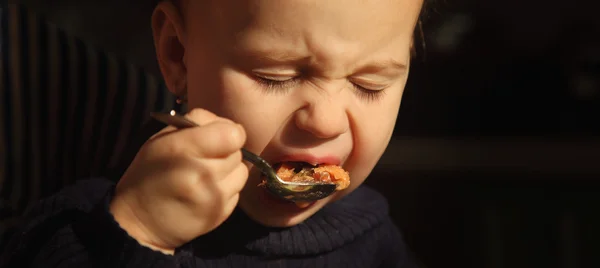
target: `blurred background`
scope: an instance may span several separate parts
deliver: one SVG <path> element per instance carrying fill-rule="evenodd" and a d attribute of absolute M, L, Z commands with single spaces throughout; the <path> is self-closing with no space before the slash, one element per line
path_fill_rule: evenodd
<path fill-rule="evenodd" d="M 591 0 L 559 1 L 524 0 L 486 1 L 455 0 L 437 2 L 424 23 L 425 47 L 414 62 L 393 139 L 386 153 L 367 183 L 387 194 L 394 219 L 403 230 L 408 244 L 428 267 L 554 267 L 559 268 L 600 267 L 600 83 L 600 2 Z M 147 1 L 20 0 L 27 8 L 43 16 L 58 27 L 99 49 L 106 51 L 158 76 L 149 26 L 152 5 Z"/>

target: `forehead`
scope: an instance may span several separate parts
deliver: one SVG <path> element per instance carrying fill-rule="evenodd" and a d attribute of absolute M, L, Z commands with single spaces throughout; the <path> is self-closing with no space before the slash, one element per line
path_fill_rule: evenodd
<path fill-rule="evenodd" d="M 423 0 L 252 0 L 206 0 L 204 1 L 190 1 L 187 11 L 188 18 L 188 29 L 205 42 L 209 39 L 220 47 L 234 46 L 249 51 L 276 53 L 284 55 L 289 54 L 293 56 L 308 55 L 317 59 L 323 58 L 323 62 L 333 58 L 337 59 L 345 57 L 349 61 L 355 61 L 359 58 L 373 54 L 377 51 L 407 50 L 412 38 L 413 30 L 418 18 Z"/>
<path fill-rule="evenodd" d="M 188 0 L 185 5 L 186 13 L 189 17 L 191 22 L 197 26 L 204 25 L 216 30 L 235 34 L 253 27 L 259 27 L 268 28 L 274 31 L 287 32 L 294 32 L 301 28 L 315 30 L 322 28 L 334 28 L 338 31 L 364 32 L 373 28 L 391 28 L 401 30 L 405 29 L 412 31 L 419 15 L 424 0 L 283 0 Z"/>

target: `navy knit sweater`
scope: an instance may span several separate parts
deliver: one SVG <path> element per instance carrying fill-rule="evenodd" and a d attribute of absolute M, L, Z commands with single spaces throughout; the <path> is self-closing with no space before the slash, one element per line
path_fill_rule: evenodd
<path fill-rule="evenodd" d="M 388 204 L 383 196 L 363 185 L 344 198 L 325 207 L 303 223 L 290 228 L 267 228 L 254 222 L 238 209 L 216 230 L 197 239 L 177 250 L 175 256 L 169 256 L 142 246 L 122 229 L 107 210 L 116 184 L 108 179 L 93 179 L 82 181 L 39 203 L 29 211 L 26 222 L 21 231 L 17 233 L 0 258 L 0 268 L 109 267 L 169 267 L 308 267 L 312 268 L 327 267 L 393 267 L 410 268 L 418 267 L 405 245 L 401 235 L 388 214 Z M 145 127 L 123 155 L 122 165 L 110 177 L 119 178 L 146 139 L 163 127 L 161 123 L 152 122 Z"/>
<path fill-rule="evenodd" d="M 250 220 L 243 212 L 236 210 L 226 222 L 214 231 L 197 239 L 177 250 L 175 256 L 168 256 L 142 246 L 121 229 L 108 210 L 108 205 L 114 189 L 114 184 L 108 180 L 94 179 L 81 182 L 40 203 L 30 211 L 28 222 L 16 236 L 0 260 L 0 267 L 79 267 L 231 267 L 397 267 L 410 268 L 416 266 L 398 231 L 387 214 L 388 207 L 384 198 L 375 191 L 363 186 L 338 202 L 328 205 L 303 223 L 290 228 L 266 228 Z"/>

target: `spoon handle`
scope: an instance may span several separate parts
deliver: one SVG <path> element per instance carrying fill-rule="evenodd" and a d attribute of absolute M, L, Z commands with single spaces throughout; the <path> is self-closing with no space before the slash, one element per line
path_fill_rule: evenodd
<path fill-rule="evenodd" d="M 155 112 L 151 113 L 151 117 L 158 121 L 168 125 L 170 125 L 179 129 L 194 127 L 198 127 L 199 125 L 192 121 L 182 116 L 176 115 L 174 111 L 170 111 L 172 112 L 170 114 L 164 113 L 159 113 Z"/>
<path fill-rule="evenodd" d="M 274 170 L 268 162 L 260 157 L 250 152 L 244 148 L 241 148 L 243 159 L 251 163 L 255 166 L 265 175 L 269 177 L 276 178 L 277 176 L 276 172 Z"/>

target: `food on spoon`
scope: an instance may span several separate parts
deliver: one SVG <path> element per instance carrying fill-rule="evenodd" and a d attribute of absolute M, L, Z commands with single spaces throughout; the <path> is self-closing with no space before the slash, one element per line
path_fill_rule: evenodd
<path fill-rule="evenodd" d="M 350 185 L 350 180 L 349 173 L 339 166 L 329 164 L 325 164 L 314 166 L 301 162 L 285 162 L 276 166 L 275 170 L 277 174 L 282 180 L 290 182 L 319 183 L 333 183 L 337 185 L 336 190 L 342 190 L 346 188 Z"/>

